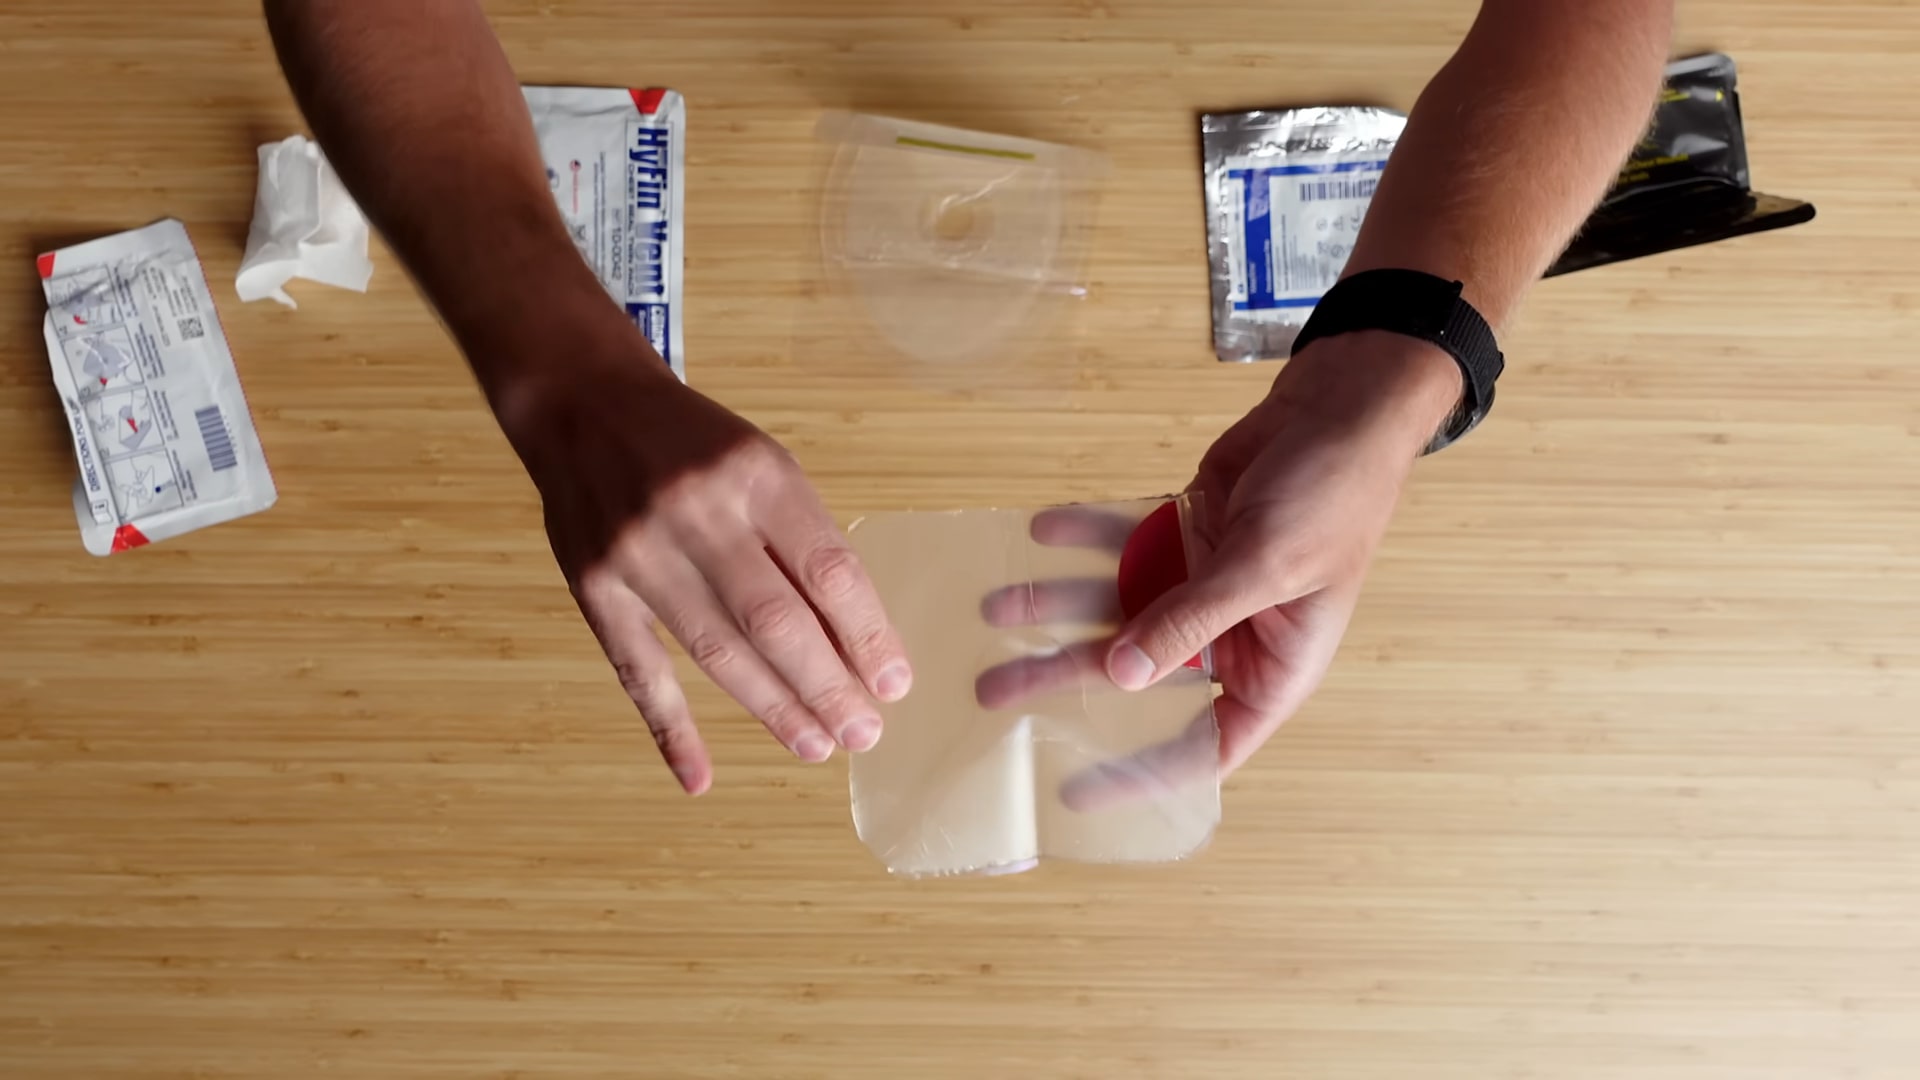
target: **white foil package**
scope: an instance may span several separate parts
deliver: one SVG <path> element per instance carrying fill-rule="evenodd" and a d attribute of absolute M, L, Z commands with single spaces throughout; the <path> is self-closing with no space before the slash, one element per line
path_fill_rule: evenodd
<path fill-rule="evenodd" d="M 367 220 L 316 145 L 303 136 L 296 135 L 258 148 L 259 175 L 254 214 L 234 288 L 243 303 L 270 298 L 288 307 L 298 307 L 284 285 L 295 277 L 357 292 L 365 292 L 374 269 L 368 255 L 369 229 Z"/>
<path fill-rule="evenodd" d="M 685 381 L 683 327 L 685 106 L 680 95 L 673 90 L 523 86 L 554 197 L 578 250 L 611 294 L 678 377 Z"/>
<path fill-rule="evenodd" d="M 1390 152 L 1405 126 L 1404 114 L 1371 107 L 1323 107 L 1288 110 L 1203 115 L 1202 132 L 1216 352 L 1220 360 L 1237 362 L 1284 357 L 1316 304 L 1341 275 Z"/>
<path fill-rule="evenodd" d="M 1048 857 L 1103 863 L 1155 863 L 1183 859 L 1205 846 L 1220 817 L 1218 754 L 1210 678 L 1202 669 L 1182 668 L 1145 692 L 1119 691 L 1103 671 L 1106 647 L 1121 624 L 1117 578 L 1121 547 L 1141 521 L 1165 499 L 1048 509 L 883 514 L 861 520 L 850 531 L 850 538 L 885 602 L 916 669 L 914 690 L 901 702 L 882 706 L 885 732 L 875 748 L 851 758 L 850 794 L 857 835 L 892 873 L 910 876 L 1019 872 Z"/>
<path fill-rule="evenodd" d="M 171 220 L 40 255 L 36 261 L 49 308 L 43 331 L 54 381 L 65 410 L 80 472 L 73 499 L 86 550 L 103 556 L 259 512 L 273 505 L 278 497 L 202 269 L 182 223 Z"/>

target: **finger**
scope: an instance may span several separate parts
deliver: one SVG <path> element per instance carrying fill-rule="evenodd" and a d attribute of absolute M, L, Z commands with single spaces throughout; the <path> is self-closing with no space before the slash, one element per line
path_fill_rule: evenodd
<path fill-rule="evenodd" d="M 654 633 L 652 614 L 638 596 L 617 580 L 607 578 L 575 593 L 582 613 L 614 669 L 620 683 L 643 717 L 666 763 L 688 795 L 701 795 L 712 783 L 710 755 L 696 727 L 685 696 L 674 673 L 671 657 Z"/>
<path fill-rule="evenodd" d="M 1076 644 L 1044 655 L 1019 658 L 990 668 L 977 677 L 975 685 L 976 701 L 982 708 L 1001 709 L 1043 694 L 1069 687 L 1083 686 L 1090 680 L 1102 677 L 1101 659 L 1105 649 L 1104 640 Z"/>
<path fill-rule="evenodd" d="M 1238 769 L 1266 742 L 1306 697 L 1308 693 L 1301 693 L 1293 703 L 1277 701 L 1256 706 L 1240 700 L 1231 694 L 1224 694 L 1215 701 L 1215 715 L 1219 733 L 1218 752 L 1218 767 L 1223 778 Z"/>
<path fill-rule="evenodd" d="M 1117 555 L 1124 549 L 1127 541 L 1139 524 L 1140 520 L 1110 511 L 1083 506 L 1065 506 L 1043 510 L 1035 514 L 1028 527 L 1031 538 L 1042 546 L 1095 548 Z"/>
<path fill-rule="evenodd" d="M 1099 763 L 1066 778 L 1058 792 L 1063 805 L 1077 812 L 1095 812 L 1132 802 L 1168 798 L 1183 787 L 1208 778 L 1218 778 L 1221 766 L 1214 710 L 1203 711 L 1177 737 L 1115 760 Z"/>
<path fill-rule="evenodd" d="M 981 603 L 982 617 L 989 625 L 999 627 L 1042 625 L 1062 623 L 1113 624 L 1120 619 L 1119 593 L 1114 580 L 1109 578 L 1060 579 L 1007 586 L 988 594 Z"/>
<path fill-rule="evenodd" d="M 1199 576 L 1164 593 L 1129 623 L 1115 639 L 1104 664 L 1114 683 L 1126 690 L 1142 690 L 1203 651 L 1212 642 L 1259 611 L 1299 598 L 1300 593 L 1270 572 L 1271 562 L 1252 553 L 1226 546 Z"/>
<path fill-rule="evenodd" d="M 877 709 L 856 681 L 812 609 L 755 538 L 726 551 L 696 552 L 695 562 L 750 643 L 836 741 L 854 752 L 867 750 L 880 738 L 881 722 Z"/>
<path fill-rule="evenodd" d="M 803 761 L 820 762 L 831 756 L 834 741 L 828 731 L 746 638 L 697 569 L 678 552 L 651 552 L 644 560 L 644 580 L 635 572 L 626 582 L 657 616 L 703 672 L 765 725 L 771 734 Z"/>
<path fill-rule="evenodd" d="M 1266 667 L 1261 679 L 1229 681 L 1214 707 L 1218 723 L 1221 776 L 1229 775 L 1243 765 L 1316 691 L 1330 667 L 1358 599 L 1358 581 L 1313 593 L 1289 606 L 1286 619 L 1276 621 L 1256 637 L 1251 626 L 1239 630 L 1226 646 L 1238 651 L 1230 666 L 1236 672 Z"/>
<path fill-rule="evenodd" d="M 773 553 L 824 620 L 856 674 L 876 699 L 890 702 L 902 699 L 911 688 L 913 675 L 903 643 L 887 615 L 875 587 L 843 534 L 809 491 L 803 488 L 778 502 L 774 511 L 756 522 Z"/>

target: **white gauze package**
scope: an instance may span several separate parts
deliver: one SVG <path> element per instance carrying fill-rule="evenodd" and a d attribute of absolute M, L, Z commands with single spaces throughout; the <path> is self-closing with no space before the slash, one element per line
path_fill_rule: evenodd
<path fill-rule="evenodd" d="M 545 164 L 548 182 L 577 249 L 611 294 L 678 377 L 685 381 L 682 322 L 683 318 L 685 109 L 682 97 L 673 90 L 529 86 L 523 88 Z"/>
<path fill-rule="evenodd" d="M 64 406 L 80 472 L 73 499 L 86 550 L 105 556 L 266 510 L 278 497 L 202 269 L 182 223 L 170 220 L 40 255 L 36 262 L 49 308 L 44 329 L 52 376 Z"/>
<path fill-rule="evenodd" d="M 881 514 L 856 522 L 849 535 L 902 637 L 916 672 L 911 695 L 882 707 L 885 734 L 871 750 L 851 758 L 850 794 L 857 835 L 891 872 L 906 876 L 1012 873 L 1031 868 L 1045 857 L 1100 863 L 1154 863 L 1185 859 L 1205 845 L 1220 818 L 1218 747 L 1209 676 L 1200 668 L 1183 666 L 1146 691 L 1124 693 L 1104 673 L 1105 653 L 1123 621 L 1120 581 L 1129 539 L 1164 499 L 1048 508 Z"/>

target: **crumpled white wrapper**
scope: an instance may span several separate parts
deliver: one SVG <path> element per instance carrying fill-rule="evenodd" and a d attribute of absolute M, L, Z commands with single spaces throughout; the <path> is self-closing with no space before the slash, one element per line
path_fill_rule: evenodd
<path fill-rule="evenodd" d="M 259 147 L 259 180 L 255 208 L 244 255 L 234 283 L 241 301 L 249 302 L 269 297 L 289 307 L 298 306 L 282 286 L 295 277 L 365 293 L 373 268 L 368 256 L 368 222 L 314 142 L 301 135 Z"/>

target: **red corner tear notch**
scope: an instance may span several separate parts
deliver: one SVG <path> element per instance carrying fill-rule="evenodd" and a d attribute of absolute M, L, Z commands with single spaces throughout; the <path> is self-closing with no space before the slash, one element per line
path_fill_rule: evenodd
<path fill-rule="evenodd" d="M 630 89 L 629 92 L 636 106 L 641 114 L 650 116 L 657 113 L 663 102 L 666 93 L 665 89 Z"/>
<path fill-rule="evenodd" d="M 127 524 L 119 527 L 114 534 L 110 551 L 116 553 L 147 545 L 149 541 L 135 526 Z"/>
<path fill-rule="evenodd" d="M 36 264 L 39 277 L 43 279 L 50 278 L 54 272 L 56 252 L 47 252 L 37 255 Z"/>

